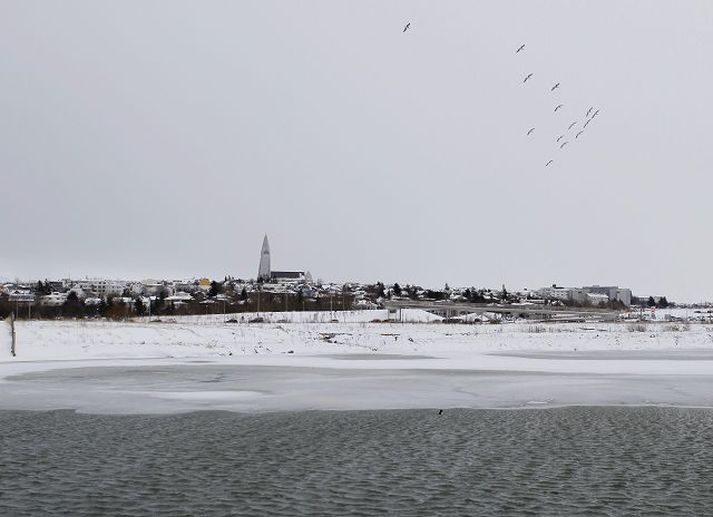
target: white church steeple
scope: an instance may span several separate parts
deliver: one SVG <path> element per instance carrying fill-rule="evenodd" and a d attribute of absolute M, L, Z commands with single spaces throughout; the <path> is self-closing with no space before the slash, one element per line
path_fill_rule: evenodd
<path fill-rule="evenodd" d="M 269 281 L 271 276 L 270 251 L 268 238 L 265 234 L 262 246 L 261 252 L 257 280 Z"/>

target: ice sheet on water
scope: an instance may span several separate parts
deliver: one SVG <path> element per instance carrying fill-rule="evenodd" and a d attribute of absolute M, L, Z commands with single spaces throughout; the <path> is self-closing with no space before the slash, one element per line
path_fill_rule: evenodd
<path fill-rule="evenodd" d="M 0 409 L 76 409 L 81 412 L 130 414 L 147 413 L 175 413 L 209 409 L 251 412 L 293 410 L 330 409 L 353 410 L 372 409 L 468 407 L 473 408 L 511 408 L 574 405 L 668 405 L 713 407 L 713 393 L 710 389 L 710 377 L 701 375 L 616 375 L 428 369 L 302 368 L 279 366 L 164 364 L 162 365 L 72 368 L 26 373 L 7 378 L 3 385 Z"/>

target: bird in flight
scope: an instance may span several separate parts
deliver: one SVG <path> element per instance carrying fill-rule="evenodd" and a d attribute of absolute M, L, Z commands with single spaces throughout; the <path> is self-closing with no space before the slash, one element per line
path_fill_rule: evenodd
<path fill-rule="evenodd" d="M 566 141 L 560 145 L 560 149 L 563 149 L 569 142 L 570 141 Z"/>
<path fill-rule="evenodd" d="M 559 104 L 559 105 L 555 107 L 554 112 L 557 112 L 559 109 L 563 107 L 563 104 Z"/>
<path fill-rule="evenodd" d="M 523 50 L 525 48 L 525 44 L 522 44 L 515 52 L 516 54 Z"/>
<path fill-rule="evenodd" d="M 585 131 L 581 130 L 576 134 L 575 139 L 578 138 L 579 138 L 579 136 Z"/>
<path fill-rule="evenodd" d="M 405 33 L 408 29 L 409 31 L 410 26 L 410 22 L 408 22 L 405 26 L 402 32 L 404 32 Z"/>
<path fill-rule="evenodd" d="M 530 129 L 527 132 L 527 136 L 529 136 L 535 129 L 534 127 Z"/>
<path fill-rule="evenodd" d="M 593 109 L 593 107 L 590 107 L 587 111 L 585 117 L 589 117 L 589 115 Z"/>
<path fill-rule="evenodd" d="M 529 73 L 524 79 L 523 83 L 526 83 L 533 75 L 533 73 Z"/>
<path fill-rule="evenodd" d="M 559 87 L 560 85 L 559 81 L 558 83 L 557 83 L 553 86 L 551 87 L 551 91 L 553 91 Z"/>
<path fill-rule="evenodd" d="M 573 122 L 569 125 L 568 130 L 570 130 L 578 123 L 576 122 L 577 121 Z"/>
<path fill-rule="evenodd" d="M 553 162 L 553 161 L 551 158 L 546 164 L 545 166 L 547 167 L 548 166 L 552 164 Z"/>
<path fill-rule="evenodd" d="M 557 138 L 556 143 L 560 143 L 558 142 L 563 138 L 564 138 L 565 135 L 561 135 Z"/>

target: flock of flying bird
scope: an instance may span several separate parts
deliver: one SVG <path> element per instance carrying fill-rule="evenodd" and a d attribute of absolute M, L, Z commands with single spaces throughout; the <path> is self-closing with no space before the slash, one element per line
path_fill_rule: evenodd
<path fill-rule="evenodd" d="M 566 131 L 555 138 L 553 137 L 555 144 L 559 146 L 559 150 L 563 150 L 570 142 L 573 129 L 581 122 L 576 120 L 569 124 Z M 584 132 L 589 124 L 593 121 L 595 117 L 599 115 L 600 110 L 592 106 L 587 109 L 584 117 L 584 121 L 581 126 L 581 129 L 575 130 L 574 139 L 578 139 Z M 523 84 L 526 84 L 535 74 L 531 72 L 524 76 Z M 556 82 L 550 89 L 551 94 L 560 88 L 560 82 Z M 556 113 L 564 107 L 564 103 L 558 103 L 554 108 L 553 112 Z M 515 54 L 518 54 L 526 48 L 524 43 L 515 50 Z M 532 135 L 536 128 L 532 127 L 525 133 L 528 137 Z M 546 167 L 550 166 L 555 160 L 549 159 L 545 164 Z"/>
<path fill-rule="evenodd" d="M 579 129 L 574 134 L 574 140 L 578 139 L 584 132 L 589 124 L 599 115 L 600 110 L 592 106 L 587 109 L 584 117 L 584 121 Z M 553 137 L 555 144 L 559 146 L 559 150 L 563 150 L 570 142 L 572 131 L 580 121 L 576 120 L 569 124 L 566 131 L 555 138 Z M 534 72 L 529 72 L 524 76 L 523 85 L 533 78 Z M 554 108 L 553 112 L 556 114 L 564 107 L 564 103 L 558 103 Z M 550 87 L 550 92 L 553 93 L 560 88 L 560 81 Z M 518 54 L 525 49 L 526 44 L 522 44 L 515 50 L 515 54 Z M 404 27 L 402 32 L 405 33 L 412 27 L 409 21 Z M 528 137 L 532 135 L 536 128 L 532 127 L 525 133 Z M 550 159 L 545 163 L 545 167 L 549 167 L 555 160 Z"/>

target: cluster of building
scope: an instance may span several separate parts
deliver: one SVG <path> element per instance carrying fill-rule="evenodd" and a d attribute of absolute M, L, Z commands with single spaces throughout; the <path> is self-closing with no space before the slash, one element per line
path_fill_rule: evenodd
<path fill-rule="evenodd" d="M 581 305 L 590 305 L 594 307 L 616 301 L 629 308 L 632 303 L 632 293 L 631 289 L 614 286 L 601 286 L 597 285 L 580 287 L 565 287 L 553 285 L 550 287 L 544 287 L 533 292 L 531 299 L 547 301 L 566 302 Z"/>
<path fill-rule="evenodd" d="M 471 302 L 485 304 L 522 303 L 564 305 L 630 307 L 636 299 L 630 289 L 616 286 L 603 286 L 565 287 L 554 285 L 531 291 L 507 292 L 505 288 L 499 290 L 445 287 L 439 290 L 425 289 L 419 286 L 407 285 L 361 284 L 357 283 L 337 284 L 315 281 L 307 270 L 272 270 L 269 240 L 265 235 L 262 245 L 257 275 L 254 280 L 244 280 L 227 277 L 219 282 L 204 278 L 185 280 L 146 280 L 140 281 L 97 279 L 67 279 L 26 283 L 12 282 L 0 283 L 0 298 L 16 304 L 62 306 L 73 294 L 87 306 L 100 304 L 110 299 L 131 305 L 140 300 L 145 307 L 158 298 L 175 306 L 197 303 L 203 304 L 220 303 L 243 303 L 261 293 L 269 293 L 287 300 L 290 294 L 309 302 L 323 297 L 336 298 L 349 298 L 349 309 L 368 309 L 381 307 L 386 300 L 434 300 L 440 302 Z"/>

